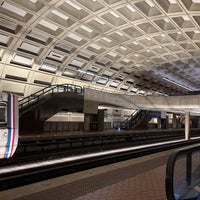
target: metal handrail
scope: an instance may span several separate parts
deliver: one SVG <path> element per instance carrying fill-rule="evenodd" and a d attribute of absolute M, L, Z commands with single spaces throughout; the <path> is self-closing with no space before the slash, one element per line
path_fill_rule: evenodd
<path fill-rule="evenodd" d="M 174 194 L 174 181 L 173 183 L 174 177 L 174 170 L 177 158 L 182 156 L 185 155 L 187 156 L 187 168 L 189 163 L 189 169 L 186 169 L 187 180 L 186 180 L 189 185 L 191 181 L 191 170 L 192 162 L 191 157 L 192 153 L 199 151 L 200 151 L 200 144 L 196 144 L 194 145 L 190 145 L 192 146 L 182 148 L 175 151 L 169 156 L 166 169 L 165 186 L 167 199 L 170 200 L 177 200 L 177 199 Z M 192 200 L 194 199 L 196 198 L 192 198 Z M 187 199 L 183 199 L 181 200 L 185 200 Z"/>
<path fill-rule="evenodd" d="M 52 95 L 57 94 L 63 92 L 73 92 L 79 95 L 83 95 L 83 88 L 81 86 L 70 84 L 63 84 L 59 85 L 51 85 L 50 87 L 46 87 L 24 98 L 20 100 L 19 101 L 19 110 L 21 111 L 26 107 L 32 105 L 37 102 L 38 102 L 49 94 L 52 96 Z"/>

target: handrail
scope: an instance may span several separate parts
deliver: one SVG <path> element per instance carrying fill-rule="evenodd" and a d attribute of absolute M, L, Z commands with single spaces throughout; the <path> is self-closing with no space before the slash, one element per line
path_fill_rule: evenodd
<path fill-rule="evenodd" d="M 50 94 L 52 95 L 56 93 L 57 94 L 63 92 L 73 92 L 79 95 L 83 95 L 83 88 L 81 86 L 70 84 L 61 84 L 59 85 L 51 85 L 50 87 L 46 87 L 24 98 L 20 100 L 19 101 L 19 110 L 22 111 L 25 107 L 33 104 L 40 101 L 42 98 L 48 94 Z"/>
<path fill-rule="evenodd" d="M 195 152 L 200 151 L 200 144 L 196 144 L 194 145 L 190 145 L 192 146 L 182 148 L 175 151 L 169 156 L 167 164 L 166 171 L 165 186 L 167 198 L 169 200 L 199 200 L 200 198 L 197 193 L 197 196 L 188 197 L 183 198 L 176 196 L 174 189 L 174 171 L 176 163 L 176 162 L 180 157 L 185 155 L 186 157 L 186 173 L 185 175 L 186 179 L 184 183 L 188 186 L 190 190 L 194 189 L 195 188 L 191 187 L 192 171 L 192 153 L 197 153 Z M 200 176 L 199 178 L 199 184 L 200 182 Z"/>

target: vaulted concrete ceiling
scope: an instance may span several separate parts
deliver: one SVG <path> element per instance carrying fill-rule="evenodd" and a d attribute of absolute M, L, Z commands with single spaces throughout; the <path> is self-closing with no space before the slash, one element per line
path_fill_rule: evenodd
<path fill-rule="evenodd" d="M 157 95 L 161 94 L 170 95 L 182 95 L 192 91 L 200 91 L 200 0 L 0 0 L 0 91 L 13 92 L 26 96 L 44 87 L 54 84 L 72 83 L 88 87 L 117 92 L 133 93 L 147 95 Z"/>

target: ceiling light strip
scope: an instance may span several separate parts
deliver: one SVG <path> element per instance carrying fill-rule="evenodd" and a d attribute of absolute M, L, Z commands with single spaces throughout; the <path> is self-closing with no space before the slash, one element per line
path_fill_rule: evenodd
<path fill-rule="evenodd" d="M 193 89 L 186 86 L 185 86 L 173 81 L 174 80 L 167 79 L 169 78 L 164 77 L 163 80 L 165 80 L 173 84 L 183 88 L 190 91 L 195 91 Z"/>

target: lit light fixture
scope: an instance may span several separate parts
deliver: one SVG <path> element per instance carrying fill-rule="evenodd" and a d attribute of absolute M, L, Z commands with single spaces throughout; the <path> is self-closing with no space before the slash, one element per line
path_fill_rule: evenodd
<path fill-rule="evenodd" d="M 168 77 L 164 77 L 163 80 L 165 80 L 173 84 L 185 89 L 189 91 L 195 91 L 193 89 L 183 85 L 172 80 L 167 78 Z"/>

